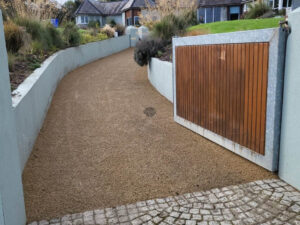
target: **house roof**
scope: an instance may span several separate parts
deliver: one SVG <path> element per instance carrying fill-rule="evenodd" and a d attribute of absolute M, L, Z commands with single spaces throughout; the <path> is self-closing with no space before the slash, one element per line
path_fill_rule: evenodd
<path fill-rule="evenodd" d="M 205 7 L 220 6 L 237 5 L 243 5 L 242 0 L 198 0 L 198 7 Z"/>
<path fill-rule="evenodd" d="M 150 5 L 150 6 L 154 6 L 155 4 L 156 3 L 152 0 L 128 0 L 128 1 L 124 6 L 122 9 L 122 11 L 124 11 L 128 10 L 132 8 L 145 8 L 149 5 L 147 3 L 151 4 Z"/>
<path fill-rule="evenodd" d="M 76 15 L 80 14 L 93 15 L 99 15 L 103 16 L 112 15 L 117 15 L 122 13 L 122 9 L 124 6 L 128 1 L 128 0 L 117 1 L 111 2 L 103 2 L 95 0 L 84 0 L 83 2 L 76 11 L 75 14 Z"/>

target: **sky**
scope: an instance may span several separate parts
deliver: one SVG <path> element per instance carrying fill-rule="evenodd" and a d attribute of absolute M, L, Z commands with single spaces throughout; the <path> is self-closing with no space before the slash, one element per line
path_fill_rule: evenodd
<path fill-rule="evenodd" d="M 61 4 L 63 4 L 69 0 L 55 0 Z"/>

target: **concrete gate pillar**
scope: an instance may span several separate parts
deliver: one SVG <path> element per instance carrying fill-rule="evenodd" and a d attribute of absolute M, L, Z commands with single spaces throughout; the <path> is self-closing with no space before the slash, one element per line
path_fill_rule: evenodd
<path fill-rule="evenodd" d="M 2 14 L 0 9 L 0 225 L 23 225 L 26 223 L 25 206 L 24 207 L 23 189 L 21 175 L 20 163 L 16 137 L 17 137 L 14 116 L 12 109 L 12 102 L 8 67 L 7 54 L 5 44 L 5 40 L 3 27 Z"/>
<path fill-rule="evenodd" d="M 300 66 L 299 62 L 300 44 L 300 7 L 298 9 L 289 14 L 289 24 L 291 28 L 291 33 L 288 37 L 286 51 L 286 59 L 284 83 L 283 106 L 282 116 L 281 137 L 280 155 L 279 164 L 279 176 L 284 180 L 293 186 L 294 186 L 300 190 Z"/>

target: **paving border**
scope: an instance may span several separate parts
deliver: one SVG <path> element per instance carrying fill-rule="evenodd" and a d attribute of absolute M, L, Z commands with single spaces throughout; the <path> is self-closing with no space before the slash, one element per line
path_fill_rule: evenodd
<path fill-rule="evenodd" d="M 213 190 L 185 194 L 177 196 L 144 201 L 126 205 L 118 206 L 114 208 L 98 209 L 81 213 L 69 214 L 59 218 L 30 223 L 29 225 L 105 225 L 109 224 L 130 225 L 135 225 L 146 224 L 151 225 L 158 224 L 165 225 L 169 224 L 204 225 L 232 225 L 255 224 L 265 225 L 272 224 L 277 224 L 296 225 L 300 224 L 300 192 L 279 179 L 272 179 L 270 180 L 261 180 L 244 184 L 220 188 L 211 189 Z"/>

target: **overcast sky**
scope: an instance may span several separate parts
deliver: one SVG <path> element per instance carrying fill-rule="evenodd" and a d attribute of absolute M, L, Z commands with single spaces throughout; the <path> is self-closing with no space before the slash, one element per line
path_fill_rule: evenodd
<path fill-rule="evenodd" d="M 69 0 L 55 0 L 61 4 L 63 4 Z"/>

